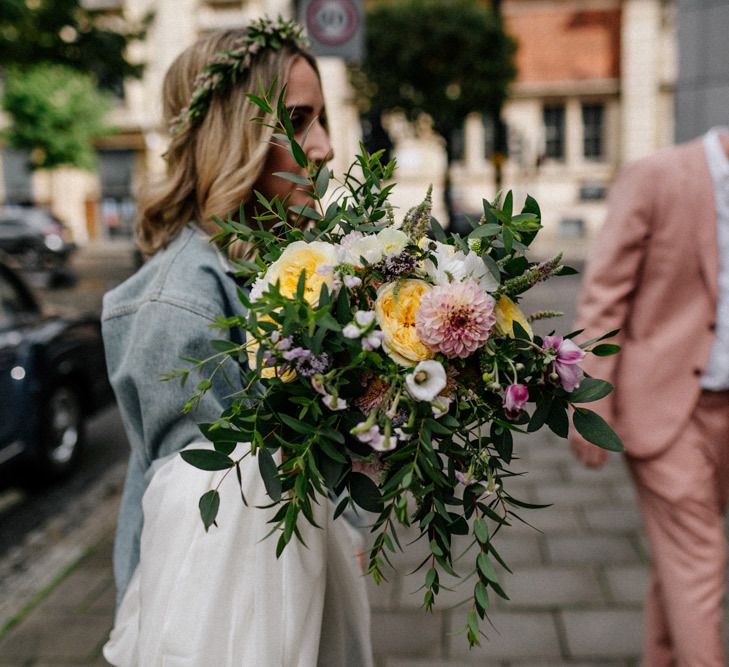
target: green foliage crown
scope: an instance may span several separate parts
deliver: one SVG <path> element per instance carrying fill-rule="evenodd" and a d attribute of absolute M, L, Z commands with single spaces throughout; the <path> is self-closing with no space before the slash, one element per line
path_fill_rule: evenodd
<path fill-rule="evenodd" d="M 172 122 L 171 130 L 174 135 L 186 128 L 194 125 L 203 119 L 214 95 L 228 91 L 251 66 L 256 55 L 267 49 L 277 50 L 287 46 L 299 49 L 307 48 L 308 44 L 301 25 L 293 21 L 286 20 L 279 16 L 275 21 L 265 17 L 254 21 L 246 28 L 245 33 L 231 50 L 218 53 L 196 78 L 194 90 L 190 102 Z"/>

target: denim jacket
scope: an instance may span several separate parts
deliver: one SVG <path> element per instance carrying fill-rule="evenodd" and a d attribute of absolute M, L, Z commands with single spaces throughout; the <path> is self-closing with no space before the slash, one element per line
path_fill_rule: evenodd
<path fill-rule="evenodd" d="M 176 368 L 190 367 L 181 357 L 204 359 L 215 353 L 209 341 L 224 336 L 233 337 L 236 332 L 209 328 L 219 316 L 228 317 L 245 312 L 237 296 L 237 285 L 222 254 L 199 228 L 191 224 L 186 226 L 168 246 L 154 255 L 137 273 L 104 296 L 102 316 L 102 329 L 110 380 L 114 390 L 131 448 L 131 452 L 119 516 L 114 553 L 114 572 L 120 601 L 138 562 L 143 519 L 142 497 L 152 475 L 162 460 L 202 437 L 197 424 L 216 420 L 228 403 L 230 395 L 242 387 L 243 375 L 231 365 L 216 375 L 211 389 L 191 413 L 183 414 L 181 410 L 205 371 L 197 371 L 184 386 L 178 378 L 164 383 L 159 378 Z"/>

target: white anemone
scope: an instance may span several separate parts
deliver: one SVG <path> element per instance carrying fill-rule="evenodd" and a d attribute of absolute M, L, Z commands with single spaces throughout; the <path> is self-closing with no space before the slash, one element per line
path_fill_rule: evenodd
<path fill-rule="evenodd" d="M 434 400 L 446 386 L 447 382 L 446 372 L 441 363 L 435 360 L 426 360 L 418 363 L 410 374 L 406 376 L 405 381 L 407 389 L 411 396 L 417 400 L 430 402 Z"/>

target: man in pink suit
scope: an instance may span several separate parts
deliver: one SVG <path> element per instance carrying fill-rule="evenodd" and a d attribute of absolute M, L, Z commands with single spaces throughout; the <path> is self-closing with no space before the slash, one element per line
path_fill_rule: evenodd
<path fill-rule="evenodd" d="M 723 521 L 729 494 L 729 130 L 717 128 L 698 140 L 659 152 L 624 168 L 610 193 L 607 217 L 588 265 L 575 328 L 584 328 L 584 340 L 619 327 L 620 354 L 609 357 L 588 356 L 583 365 L 586 373 L 613 382 L 616 391 L 595 406 L 621 436 L 626 448 L 626 460 L 637 490 L 652 553 L 651 578 L 647 597 L 644 664 L 650 667 L 723 667 L 726 663 L 720 634 L 722 601 L 725 587 L 726 546 Z M 571 434 L 571 446 L 579 458 L 590 467 L 604 464 L 608 453 Z"/>

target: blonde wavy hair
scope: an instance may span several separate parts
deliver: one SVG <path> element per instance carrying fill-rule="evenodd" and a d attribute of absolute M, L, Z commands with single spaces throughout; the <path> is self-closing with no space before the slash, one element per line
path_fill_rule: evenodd
<path fill-rule="evenodd" d="M 258 94 L 261 86 L 266 90 L 274 83 L 274 102 L 287 79 L 292 62 L 299 57 L 304 58 L 319 75 L 315 59 L 307 52 L 291 46 L 276 50 L 269 48 L 263 50 L 233 88 L 225 93 L 214 96 L 204 117 L 196 124 L 188 125 L 172 137 L 166 154 L 167 166 L 166 178 L 143 193 L 140 204 L 140 214 L 136 227 L 139 249 L 148 257 L 165 247 L 187 223 L 194 221 L 211 236 L 219 232 L 220 228 L 213 220 L 214 215 L 221 218 L 237 214 L 240 206 L 250 201 L 254 185 L 259 178 L 265 163 L 273 131 L 259 121 L 263 112 L 245 96 L 247 92 Z M 165 121 L 169 127 L 190 101 L 197 76 L 218 52 L 232 49 L 244 30 L 227 30 L 213 33 L 199 40 L 180 54 L 168 69 L 163 86 L 163 113 Z M 237 242 L 228 247 L 228 255 L 242 256 L 248 251 L 246 242 Z"/>

